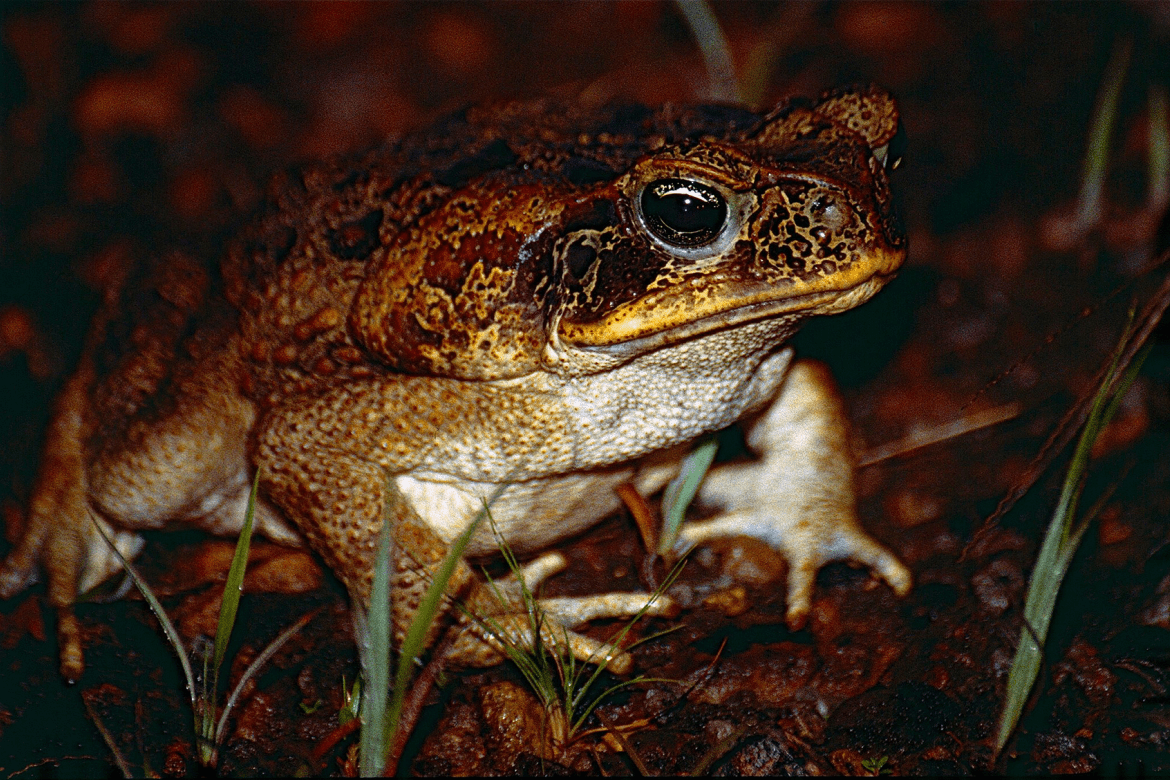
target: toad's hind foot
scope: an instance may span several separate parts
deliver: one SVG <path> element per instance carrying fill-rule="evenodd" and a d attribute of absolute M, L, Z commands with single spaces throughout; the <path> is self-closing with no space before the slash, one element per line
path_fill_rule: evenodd
<path fill-rule="evenodd" d="M 11 552 L 7 558 L 0 564 L 0 599 L 8 599 L 20 593 L 37 581 L 37 562 L 36 549 L 40 545 L 26 545 L 23 538 L 19 547 Z"/>
<path fill-rule="evenodd" d="M 79 596 L 123 568 L 111 545 L 127 560 L 136 556 L 144 542 L 140 536 L 132 532 L 116 530 L 87 511 L 77 523 L 65 522 L 59 514 L 57 524 L 48 523 L 42 515 L 31 518 L 24 537 L 0 567 L 0 599 L 13 597 L 35 582 L 38 562 L 43 562 L 47 575 L 47 593 L 49 602 L 57 608 L 58 618 L 57 632 L 61 675 L 67 681 L 76 682 L 84 671 L 84 656 L 79 625 L 72 609 Z M 102 524 L 106 539 L 98 531 L 98 523 Z"/>

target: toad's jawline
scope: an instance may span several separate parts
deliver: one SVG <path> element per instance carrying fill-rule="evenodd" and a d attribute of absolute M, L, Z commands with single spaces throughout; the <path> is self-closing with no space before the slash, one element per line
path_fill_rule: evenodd
<path fill-rule="evenodd" d="M 876 273 L 855 285 L 842 289 L 828 290 L 776 300 L 751 303 L 700 318 L 687 324 L 662 330 L 646 336 L 610 344 L 583 344 L 561 337 L 565 344 L 585 352 L 603 354 L 615 357 L 630 357 L 714 333 L 785 315 L 840 313 L 863 303 L 875 294 L 897 274 L 891 272 L 887 274 Z"/>

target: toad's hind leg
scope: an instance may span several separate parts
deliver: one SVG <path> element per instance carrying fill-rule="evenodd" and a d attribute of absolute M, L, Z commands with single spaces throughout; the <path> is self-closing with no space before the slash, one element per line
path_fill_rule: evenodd
<path fill-rule="evenodd" d="M 58 611 L 58 627 L 60 667 L 62 676 L 72 681 L 80 677 L 84 664 L 77 623 L 72 608 L 78 593 L 98 583 L 117 568 L 116 559 L 96 529 L 95 522 L 100 522 L 123 556 L 130 558 L 138 552 L 143 542 L 136 534 L 115 529 L 94 513 L 89 505 L 87 477 L 83 454 L 83 440 L 86 435 L 85 406 L 91 372 L 84 365 L 71 378 L 55 404 L 52 421 L 46 436 L 39 474 L 35 484 L 23 533 L 17 545 L 0 567 L 0 598 L 10 598 L 36 580 L 38 564 L 43 563 L 48 573 L 48 598 Z"/>
<path fill-rule="evenodd" d="M 58 608 L 61 669 L 66 679 L 77 679 L 82 670 L 82 652 L 71 607 L 77 597 L 123 568 L 98 526 L 127 560 L 143 546 L 138 530 L 164 527 L 172 521 L 184 521 L 220 533 L 231 533 L 243 524 L 248 478 L 246 436 L 256 414 L 250 403 L 230 390 L 231 363 L 224 353 L 164 386 L 170 388 L 169 396 L 148 399 L 130 413 L 112 414 L 93 399 L 106 385 L 94 390 L 92 361 L 86 356 L 58 399 L 46 440 L 24 535 L 0 570 L 0 596 L 9 597 L 34 580 L 38 563 L 47 571 L 49 600 Z M 279 541 L 297 541 L 274 513 L 260 505 L 256 515 L 256 530 Z M 129 380 L 117 372 L 103 380 L 112 384 Z"/>

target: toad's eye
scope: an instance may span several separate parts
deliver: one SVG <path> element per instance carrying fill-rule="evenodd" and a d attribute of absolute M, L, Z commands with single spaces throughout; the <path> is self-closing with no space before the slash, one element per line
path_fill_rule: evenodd
<path fill-rule="evenodd" d="M 648 184 L 641 194 L 641 211 L 647 228 L 664 243 L 681 248 L 698 247 L 712 242 L 722 231 L 728 217 L 728 206 L 723 196 L 712 187 L 692 181 L 677 179 L 661 179 Z"/>

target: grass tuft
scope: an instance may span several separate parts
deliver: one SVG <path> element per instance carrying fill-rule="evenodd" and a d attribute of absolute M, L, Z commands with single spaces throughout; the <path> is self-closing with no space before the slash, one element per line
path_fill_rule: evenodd
<path fill-rule="evenodd" d="M 395 744 L 408 687 L 416 658 L 422 654 L 429 629 L 438 616 L 448 584 L 471 538 L 487 514 L 488 508 L 503 490 L 502 485 L 488 500 L 463 533 L 451 546 L 436 572 L 421 601 L 399 651 L 393 691 L 389 689 L 389 673 L 392 653 L 391 630 L 391 592 L 392 536 L 391 504 L 386 500 L 375 568 L 366 640 L 370 643 L 365 694 L 361 702 L 362 729 L 359 745 L 359 764 L 362 777 L 383 775 L 391 749 Z"/>
<path fill-rule="evenodd" d="M 97 519 L 91 513 L 91 519 L 159 621 L 169 642 L 180 660 L 193 712 L 197 754 L 202 765 L 209 768 L 217 766 L 219 750 L 226 735 L 227 720 L 247 683 L 273 654 L 307 624 L 316 613 L 309 613 L 285 630 L 267 645 L 241 676 L 217 718 L 219 672 L 226 655 L 237 613 L 250 546 L 256 498 L 260 476 L 258 472 L 249 495 L 244 524 L 239 536 L 223 594 L 219 619 L 210 661 L 207 654 L 203 654 L 203 673 L 200 680 L 196 680 L 188 654 L 175 627 L 150 587 L 131 564 L 118 550 Z"/>
<path fill-rule="evenodd" d="M 491 617 L 475 616 L 476 620 L 493 634 L 540 702 L 545 714 L 545 724 L 550 741 L 562 756 L 573 742 L 581 736 L 584 723 L 602 702 L 620 690 L 638 684 L 663 680 L 642 675 L 616 683 L 595 696 L 590 694 L 606 667 L 606 658 L 593 658 L 579 662 L 570 649 L 567 629 L 553 651 L 540 639 L 545 632 L 545 616 L 539 602 L 524 580 L 522 568 L 505 540 L 497 533 L 497 542 L 502 556 L 519 587 L 532 638 L 532 646 L 521 644 Z M 679 560 L 643 607 L 604 644 L 604 648 L 618 648 L 633 627 L 681 573 L 685 560 Z M 501 605 L 507 610 L 512 604 L 489 577 L 488 581 Z M 593 672 L 587 673 L 587 665 L 593 666 Z M 641 641 L 647 641 L 661 635 L 657 634 Z"/>

